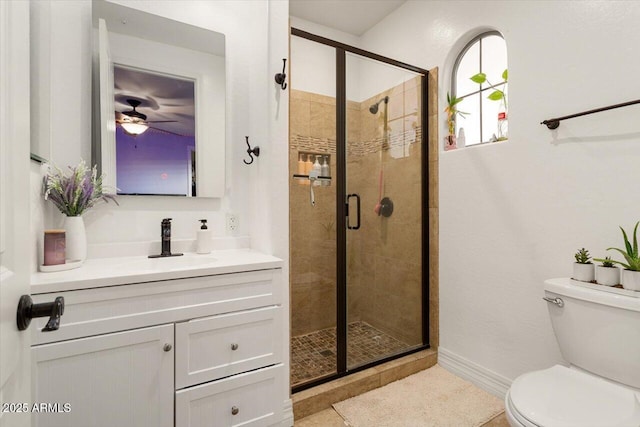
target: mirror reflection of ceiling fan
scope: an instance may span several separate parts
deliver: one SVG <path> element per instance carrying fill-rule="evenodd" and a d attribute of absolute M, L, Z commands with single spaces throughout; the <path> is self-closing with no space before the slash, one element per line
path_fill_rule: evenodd
<path fill-rule="evenodd" d="M 179 136 L 184 136 L 179 134 L 155 127 L 149 125 L 149 123 L 168 123 L 177 122 L 174 120 L 162 120 L 148 121 L 146 115 L 136 110 L 136 108 L 141 105 L 141 101 L 134 99 L 126 99 L 126 102 L 133 108 L 130 110 L 119 112 L 116 111 L 116 123 L 121 126 L 125 133 L 134 136 L 140 135 L 150 128 L 166 133 Z"/>

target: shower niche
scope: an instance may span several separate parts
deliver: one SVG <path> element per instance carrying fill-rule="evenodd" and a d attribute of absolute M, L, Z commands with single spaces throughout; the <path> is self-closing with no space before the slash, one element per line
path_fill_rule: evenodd
<path fill-rule="evenodd" d="M 294 179 L 296 179 L 300 185 L 308 185 L 313 181 L 314 186 L 331 186 L 331 172 L 332 168 L 331 163 L 331 154 L 305 151 L 297 151 L 297 163 L 295 171 L 298 172 L 293 174 Z"/>

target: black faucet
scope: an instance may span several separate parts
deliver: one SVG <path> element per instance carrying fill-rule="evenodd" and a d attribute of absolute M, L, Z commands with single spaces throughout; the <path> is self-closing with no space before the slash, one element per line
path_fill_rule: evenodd
<path fill-rule="evenodd" d="M 172 218 L 164 218 L 161 223 L 161 256 L 171 256 L 171 222 Z"/>
<path fill-rule="evenodd" d="M 180 253 L 171 253 L 171 222 L 172 218 L 164 218 L 161 223 L 161 253 L 158 255 L 149 255 L 149 258 L 180 256 L 184 254 Z"/>

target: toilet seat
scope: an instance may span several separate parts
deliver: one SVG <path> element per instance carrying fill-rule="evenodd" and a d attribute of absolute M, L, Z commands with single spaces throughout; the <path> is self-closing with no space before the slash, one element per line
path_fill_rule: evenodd
<path fill-rule="evenodd" d="M 523 426 L 530 427 L 542 426 L 549 427 L 587 427 L 591 426 L 626 427 L 640 427 L 640 393 L 612 383 L 595 376 L 559 365 L 547 369 L 523 374 L 513 382 L 506 399 L 506 406 L 511 416 Z"/>

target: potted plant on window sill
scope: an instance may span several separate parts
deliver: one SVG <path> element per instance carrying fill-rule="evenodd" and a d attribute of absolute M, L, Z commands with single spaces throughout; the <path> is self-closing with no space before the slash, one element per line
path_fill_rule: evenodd
<path fill-rule="evenodd" d="M 640 221 L 636 223 L 633 234 L 633 242 L 629 241 L 627 234 L 621 226 L 620 228 L 622 232 L 625 245 L 625 250 L 612 247 L 606 250 L 614 250 L 620 252 L 626 260 L 626 263 L 624 262 L 613 260 L 611 262 L 624 266 L 621 283 L 626 290 L 640 291 L 640 255 L 638 247 L 637 235 L 637 231 Z"/>
<path fill-rule="evenodd" d="M 577 251 L 574 256 L 576 261 L 573 265 L 573 274 L 572 279 L 585 282 L 592 282 L 594 279 L 594 266 L 591 262 L 589 252 L 584 248 L 582 248 Z"/>
<path fill-rule="evenodd" d="M 606 257 L 603 259 L 594 259 L 602 264 L 596 267 L 596 282 L 601 285 L 608 286 L 614 286 L 620 284 L 620 271 L 614 264 L 610 257 Z"/>
<path fill-rule="evenodd" d="M 444 111 L 447 113 L 447 122 L 449 134 L 445 138 L 445 151 L 451 150 L 457 148 L 456 141 L 456 136 L 455 132 L 456 124 L 456 116 L 464 117 L 467 113 L 458 110 L 457 105 L 465 98 L 458 98 L 454 96 L 452 97 L 448 91 L 447 93 L 447 106 Z"/>
<path fill-rule="evenodd" d="M 480 85 L 487 84 L 493 91 L 486 97 L 490 100 L 500 102 L 497 120 L 497 125 L 498 135 L 493 135 L 490 142 L 497 141 L 504 141 L 508 139 L 508 118 L 507 113 L 508 109 L 507 102 L 507 95 L 505 92 L 508 80 L 508 69 L 505 69 L 501 75 L 503 82 L 496 85 L 491 84 L 487 78 L 486 74 L 481 72 L 476 74 L 469 79 Z M 503 89 L 505 90 L 501 90 L 496 87 L 502 84 L 505 85 Z"/>

